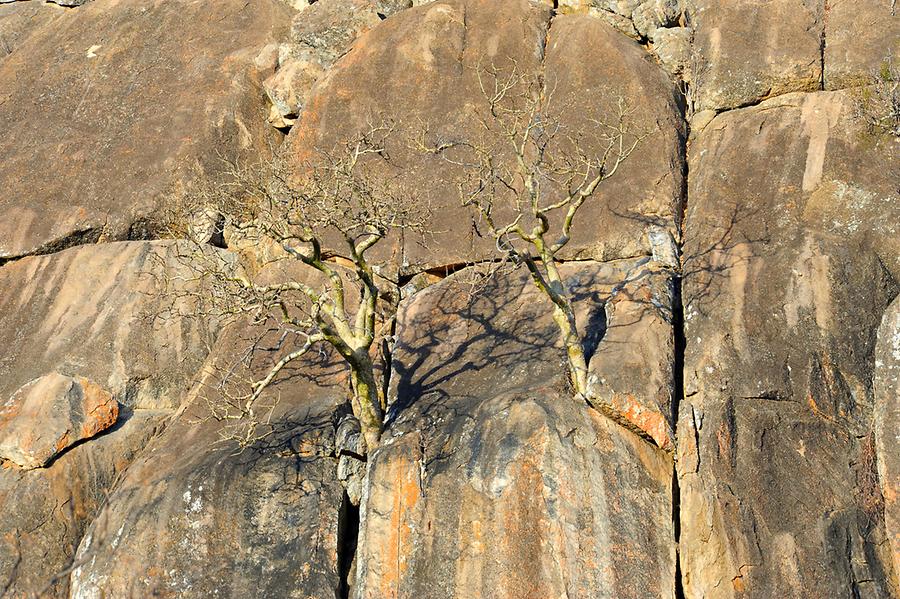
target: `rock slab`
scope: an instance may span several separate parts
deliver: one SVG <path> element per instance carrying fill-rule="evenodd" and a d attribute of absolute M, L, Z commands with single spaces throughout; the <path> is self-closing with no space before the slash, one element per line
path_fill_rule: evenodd
<path fill-rule="evenodd" d="M 566 391 L 564 357 L 547 298 L 539 296 L 525 272 L 497 274 L 474 295 L 465 270 L 409 297 L 401 307 L 393 356 L 390 419 L 382 446 L 369 458 L 367 486 L 363 493 L 355 598 L 468 597 L 522 599 L 533 597 L 675 597 L 675 576 L 671 457 L 648 441 L 579 402 Z M 647 354 L 603 353 L 604 343 L 618 344 L 610 332 L 619 328 L 624 337 L 654 330 L 653 317 L 648 314 L 637 324 L 628 310 L 604 312 L 616 276 L 627 279 L 625 266 L 581 263 L 564 268 L 565 281 L 572 288 L 585 340 L 592 348 L 591 368 L 608 360 L 628 362 L 637 372 L 666 369 L 666 345 Z M 637 385 L 626 377 L 605 383 L 629 389 L 640 402 L 661 414 L 669 397 L 653 384 Z"/>

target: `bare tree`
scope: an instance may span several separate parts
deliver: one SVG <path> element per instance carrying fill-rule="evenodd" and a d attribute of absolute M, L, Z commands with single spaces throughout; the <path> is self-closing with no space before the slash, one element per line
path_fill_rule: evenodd
<path fill-rule="evenodd" d="M 200 242 L 223 230 L 239 252 L 249 246 L 259 261 L 252 267 L 234 268 L 218 253 L 192 251 L 185 259 L 195 276 L 208 282 L 200 299 L 223 317 L 249 317 L 257 323 L 274 323 L 281 332 L 278 347 L 289 346 L 260 378 L 249 378 L 233 365 L 221 370 L 215 384 L 216 399 L 209 402 L 213 419 L 238 422 L 241 433 L 228 435 L 245 447 L 259 438 L 254 429 L 271 415 L 274 405 L 260 400 L 282 370 L 323 344 L 331 347 L 349 366 L 351 402 L 369 451 L 378 446 L 385 412 L 384 386 L 379 378 L 373 356 L 381 325 L 392 317 L 382 304 L 397 304 L 397 280 L 388 264 L 398 256 L 373 250 L 387 239 L 409 232 L 423 234 L 429 214 L 427 207 L 413 202 L 396 187 L 390 174 L 395 168 L 388 155 L 387 141 L 395 129 L 389 122 L 374 126 L 329 150 L 318 151 L 308 162 L 295 167 L 280 159 L 246 167 L 227 160 L 222 183 L 200 185 L 180 194 L 177 218 L 170 219 L 172 232 L 180 237 L 196 235 L 198 219 L 206 230 Z M 262 283 L 252 272 L 284 261 L 309 267 L 301 270 L 311 274 Z M 248 363 L 263 338 L 254 341 L 240 361 Z"/>
<path fill-rule="evenodd" d="M 553 313 L 566 353 L 569 378 L 577 396 L 588 399 L 588 367 L 572 304 L 571 294 L 560 274 L 559 267 L 562 252 L 569 242 L 581 208 L 590 200 L 597 197 L 601 184 L 615 175 L 644 137 L 632 127 L 630 110 L 621 96 L 614 101 L 614 112 L 609 120 L 587 118 L 588 130 L 572 131 L 563 126 L 559 117 L 561 111 L 572 107 L 554 105 L 555 86 L 546 85 L 542 78 L 523 75 L 514 62 L 509 68 L 478 67 L 478 81 L 486 103 L 477 117 L 481 132 L 477 139 L 457 140 L 434 140 L 426 127 L 418 141 L 419 150 L 437 155 L 464 168 L 468 176 L 459 188 L 462 205 L 474 211 L 501 253 L 513 263 L 526 267 L 534 283 L 553 303 Z"/>

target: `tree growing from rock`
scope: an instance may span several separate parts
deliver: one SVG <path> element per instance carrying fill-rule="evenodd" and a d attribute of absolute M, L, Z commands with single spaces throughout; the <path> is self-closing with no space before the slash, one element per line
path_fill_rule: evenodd
<path fill-rule="evenodd" d="M 392 166 L 386 144 L 394 129 L 390 123 L 374 125 L 331 150 L 318 152 L 308 163 L 292 167 L 279 159 L 247 167 L 227 161 L 222 183 L 201 185 L 181 194 L 172 232 L 181 237 L 197 237 L 198 221 L 203 231 L 200 242 L 224 231 L 238 253 L 251 254 L 257 262 L 254 268 L 234 267 L 215 253 L 194 251 L 187 260 L 196 275 L 212 284 L 213 292 L 202 299 L 220 315 L 230 317 L 249 316 L 258 323 L 272 318 L 283 332 L 278 345 L 293 344 L 260 378 L 239 377 L 233 367 L 218 376 L 214 398 L 208 399 L 212 418 L 236 423 L 227 437 L 246 447 L 260 439 L 257 426 L 266 422 L 275 404 L 262 402 L 263 395 L 283 369 L 324 345 L 330 346 L 349 367 L 352 408 L 369 451 L 377 447 L 383 426 L 385 408 L 384 385 L 376 369 L 373 350 L 392 311 L 382 304 L 396 305 L 398 280 L 390 275 L 392 258 L 372 259 L 376 247 L 386 248 L 385 239 L 407 233 L 424 234 L 429 211 L 421 204 L 416 205 L 391 182 Z M 263 283 L 249 270 L 306 273 Z"/>
<path fill-rule="evenodd" d="M 482 133 L 476 140 L 433 139 L 426 127 L 417 144 L 421 150 L 441 157 L 464 168 L 467 176 L 459 186 L 460 202 L 475 213 L 481 230 L 494 241 L 497 251 L 514 264 L 526 267 L 534 284 L 552 303 L 552 313 L 565 349 L 568 375 L 576 396 L 588 400 L 588 365 L 572 302 L 572 295 L 559 271 L 562 254 L 572 237 L 572 231 L 585 204 L 598 198 L 603 183 L 616 175 L 620 167 L 634 152 L 643 138 L 633 125 L 629 108 L 624 98 L 616 97 L 608 120 L 586 118 L 587 129 L 573 132 L 564 126 L 560 117 L 563 111 L 573 109 L 567 103 L 555 104 L 555 88 L 540 77 L 523 75 L 514 63 L 506 68 L 479 66 L 478 80 L 485 102 L 476 115 Z"/>

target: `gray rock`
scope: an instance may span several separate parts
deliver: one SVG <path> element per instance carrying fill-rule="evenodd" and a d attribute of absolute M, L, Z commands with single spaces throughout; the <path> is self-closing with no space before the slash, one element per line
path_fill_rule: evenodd
<path fill-rule="evenodd" d="M 7 460 L 24 469 L 32 469 L 46 466 L 50 461 L 76 443 L 89 438 L 111 427 L 118 417 L 118 405 L 111 395 L 94 383 L 82 377 L 75 378 L 54 373 L 50 373 L 26 384 L 0 406 L 0 462 Z"/>
<path fill-rule="evenodd" d="M 636 7 L 631 16 L 635 29 L 645 38 L 655 41 L 658 30 L 676 25 L 681 14 L 681 8 L 679 0 L 649 0 Z"/>
<path fill-rule="evenodd" d="M 691 30 L 686 27 L 658 28 L 653 37 L 652 50 L 659 60 L 664 69 L 672 75 L 681 75 L 689 71 L 691 56 Z"/>

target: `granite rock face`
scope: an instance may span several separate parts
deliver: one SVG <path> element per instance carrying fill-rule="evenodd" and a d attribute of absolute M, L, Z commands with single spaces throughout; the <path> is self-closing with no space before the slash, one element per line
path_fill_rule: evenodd
<path fill-rule="evenodd" d="M 875 597 L 891 597 L 890 563 L 884 552 L 884 527 L 879 513 L 871 444 L 876 334 L 886 308 L 898 293 L 896 231 L 900 215 L 887 151 L 866 146 L 853 122 L 848 93 L 792 94 L 716 117 L 692 145 L 685 251 L 685 399 L 680 405 L 678 465 L 681 488 L 681 564 L 687 597 L 818 597 L 859 593 Z"/>
<path fill-rule="evenodd" d="M 435 0 L 222 0 L 100 0 L 0 2 L 0 581 L 2 597 L 223 597 L 520 599 L 570 597 L 725 599 L 900 598 L 900 140 L 865 128 L 859 114 L 873 71 L 900 52 L 900 18 L 892 0 Z M 288 324 L 262 319 L 225 325 L 184 294 L 208 292 L 185 264 L 201 252 L 262 281 L 318 281 L 308 269 L 283 267 L 284 248 L 254 242 L 215 211 L 200 212 L 190 226 L 202 249 L 171 241 L 114 241 L 158 236 L 167 193 L 189 186 L 198 169 L 215 178 L 220 156 L 267 160 L 277 148 L 299 168 L 314 155 L 381 119 L 397 125 L 389 155 L 404 190 L 434 212 L 426 245 L 390 239 L 406 260 L 397 278 L 402 304 L 384 305 L 387 426 L 380 448 L 361 457 L 359 426 L 348 406 L 347 368 L 323 348 L 284 370 L 262 397 L 254 428 L 232 418 L 246 389 L 301 337 Z M 551 308 L 522 271 L 502 269 L 487 279 L 470 276 L 498 264 L 468 261 L 497 256 L 457 196 L 461 167 L 414 149 L 409 137 L 426 126 L 436 140 L 468 139 L 478 131 L 479 66 L 512 66 L 552 88 L 562 127 L 594 137 L 613 104 L 624 98 L 644 139 L 635 154 L 583 209 L 562 268 L 589 358 L 591 407 L 573 400 Z"/>
<path fill-rule="evenodd" d="M 398 317 L 397 344 L 393 357 L 391 420 L 382 447 L 370 458 L 368 483 L 361 508 L 361 532 L 357 562 L 356 597 L 554 597 L 559 596 L 674 597 L 674 552 L 671 507 L 672 461 L 667 454 L 631 431 L 570 398 L 565 390 L 564 357 L 551 317 L 549 301 L 537 295 L 525 273 L 497 275 L 472 297 L 465 270 L 406 299 Z M 605 347 L 653 325 L 649 313 L 639 322 L 624 313 L 603 311 L 615 300 L 609 290 L 641 269 L 640 261 L 613 265 L 583 263 L 566 268 L 564 275 L 574 290 L 581 324 L 599 336 L 588 341 L 599 371 L 611 360 L 628 363 L 637 368 L 665 370 L 671 358 L 662 346 L 643 356 L 634 344 L 631 356 L 605 354 Z M 637 400 L 659 411 L 660 396 L 635 388 Z M 652 288 L 650 273 L 643 271 L 644 289 Z M 618 341 L 608 333 L 622 330 Z M 647 312 L 658 310 L 648 301 Z"/>
<path fill-rule="evenodd" d="M 333 597 L 340 584 L 338 538 L 344 491 L 336 478 L 335 429 L 345 397 L 339 386 L 341 367 L 332 362 L 315 360 L 287 367 L 269 389 L 263 402 L 278 398 L 268 424 L 256 431 L 259 440 L 241 452 L 228 440 L 228 422 L 214 419 L 208 402 L 223 401 L 215 390 L 223 368 L 234 368 L 254 341 L 265 347 L 274 346 L 280 331 L 235 324 L 223 333 L 188 399 L 190 403 L 140 455 L 83 538 L 77 552 L 79 566 L 71 575 L 71 596 L 79 598 L 105 596 L 250 597 Z M 247 369 L 258 376 L 268 365 L 263 352 L 256 353 Z"/>
<path fill-rule="evenodd" d="M 70 448 L 55 459 L 49 467 L 26 471 L 8 467 L 0 468 L 0 507 L 5 515 L 0 521 L 0 587 L 9 597 L 27 597 L 39 593 L 48 597 L 68 597 L 68 571 L 85 531 L 92 523 L 97 526 L 95 518 L 128 465 L 144 448 L 149 439 L 157 432 L 168 412 L 155 410 L 133 410 L 123 408 L 116 423 L 102 434 Z"/>
<path fill-rule="evenodd" d="M 47 466 L 27 473 L 15 467 L 0 468 L 0 504 L 7 515 L 0 528 L 0 569 L 10 576 L 0 581 L 13 595 L 38 592 L 48 585 L 65 597 L 66 571 L 84 531 L 97 514 L 117 478 L 167 416 L 180 404 L 218 331 L 217 322 L 196 318 L 191 303 L 165 295 L 163 282 L 186 278 L 187 274 L 178 257 L 181 246 L 173 242 L 122 242 L 75 248 L 47 256 L 27 257 L 0 267 L 0 287 L 17 291 L 0 295 L 0 344 L 5 348 L 0 360 L 0 395 L 3 408 L 0 456 L 26 467 Z"/>
<path fill-rule="evenodd" d="M 264 81 L 264 88 L 274 108 L 269 119 L 276 127 L 292 126 L 302 110 L 317 80 L 344 54 L 348 51 L 359 36 L 379 23 L 391 11 L 374 0 L 319 0 L 293 18 L 291 29 L 290 42 L 281 45 L 279 49 L 279 67 L 276 73 Z"/>
<path fill-rule="evenodd" d="M 411 242 L 404 250 L 408 263 L 435 266 L 462 263 L 475 254 L 493 251 L 492 245 L 459 223 L 471 222 L 472 214 L 458 204 L 458 183 L 464 179 L 462 169 L 441 158 L 412 149 L 408 141 L 427 127 L 436 139 L 477 139 L 482 134 L 474 111 L 486 102 L 477 78 L 489 59 L 499 68 L 514 61 L 517 72 L 533 77 L 542 71 L 554 90 L 559 122 L 571 133 L 595 130 L 594 120 L 608 118 L 619 96 L 629 103 L 634 128 L 647 135 L 634 158 L 626 161 L 593 203 L 585 207 L 583 221 L 575 226 L 567 257 L 607 260 L 650 254 L 646 231 L 654 225 L 675 232 L 682 187 L 681 149 L 683 126 L 673 84 L 641 47 L 620 35 L 602 21 L 585 15 L 563 15 L 551 19 L 550 9 L 524 0 L 509 0 L 499 3 L 482 0 L 435 2 L 398 13 L 356 41 L 352 50 L 318 83 L 298 123 L 287 138 L 288 152 L 299 164 L 364 130 L 371 122 L 393 121 L 397 130 L 390 153 L 399 173 L 385 172 L 385 176 L 398 177 L 404 188 L 425 206 L 432 206 L 434 238 L 427 249 Z M 497 155 L 511 160 L 509 149 L 497 142 Z"/>
<path fill-rule="evenodd" d="M 195 304 L 177 296 L 176 280 L 190 278 L 181 245 L 171 242 L 121 242 L 74 248 L 48 256 L 28 257 L 0 267 L 0 288 L 16 289 L 18 293 L 0 295 L 0 346 L 7 348 L 0 358 L 0 397 L 6 402 L 20 387 L 50 372 L 89 379 L 110 393 L 117 402 L 137 409 L 174 409 L 180 404 L 193 376 L 202 364 L 220 326 L 215 320 L 197 317 Z"/>
<path fill-rule="evenodd" d="M 76 378 L 51 373 L 26 384 L 4 403 L 0 413 L 0 461 L 5 460 L 25 469 L 32 469 L 45 466 L 59 454 L 75 443 L 89 438 L 107 429 L 114 424 L 118 416 L 118 405 L 111 395 L 96 384 L 82 377 Z"/>
<path fill-rule="evenodd" d="M 900 54 L 900 11 L 893 0 L 830 0 L 827 4 L 825 43 L 823 51 L 824 67 L 824 87 L 828 90 L 835 90 L 866 83 L 870 75 L 880 68 L 881 63 L 893 56 L 895 61 Z"/>
<path fill-rule="evenodd" d="M 692 70 L 693 100 L 696 110 L 724 110 L 755 103 L 765 98 L 790 92 L 819 90 L 822 82 L 821 46 L 824 38 L 824 5 L 817 0 L 778 0 L 767 2 L 744 0 L 725 2 L 718 0 L 687 0 L 686 8 L 693 30 L 693 61 Z"/>
<path fill-rule="evenodd" d="M 261 48 L 281 35 L 290 8 L 274 0 L 222 0 L 213 11 L 203 3 L 178 0 L 172 2 L 95 0 L 78 7 L 35 23 L 0 63 L 0 152 L 5 160 L 0 175 L 2 222 L 0 226 L 0 259 L 47 252 L 86 242 L 146 238 L 164 193 L 190 178 L 197 162 L 211 170 L 219 167 L 217 154 L 250 156 L 265 151 L 270 128 L 257 117 L 264 108 L 259 82 L 270 73 L 256 71 L 255 60 Z"/>

